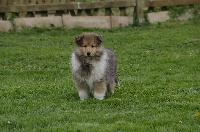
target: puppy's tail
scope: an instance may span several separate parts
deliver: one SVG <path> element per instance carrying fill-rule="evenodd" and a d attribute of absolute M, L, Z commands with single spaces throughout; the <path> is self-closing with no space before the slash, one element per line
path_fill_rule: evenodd
<path fill-rule="evenodd" d="M 120 82 L 117 76 L 115 79 L 115 83 L 119 86 L 120 86 Z"/>

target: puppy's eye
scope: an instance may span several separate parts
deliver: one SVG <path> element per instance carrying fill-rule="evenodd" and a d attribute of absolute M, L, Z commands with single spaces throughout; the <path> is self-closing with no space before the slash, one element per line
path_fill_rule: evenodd
<path fill-rule="evenodd" d="M 97 46 L 92 46 L 94 45 L 90 46 L 93 48 Z"/>
<path fill-rule="evenodd" d="M 85 45 L 83 46 L 81 47 L 88 47 Z"/>

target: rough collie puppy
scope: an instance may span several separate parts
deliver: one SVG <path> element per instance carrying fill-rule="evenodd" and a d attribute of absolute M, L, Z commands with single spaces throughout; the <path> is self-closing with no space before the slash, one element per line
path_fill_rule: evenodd
<path fill-rule="evenodd" d="M 107 91 L 114 93 L 115 82 L 116 83 L 118 83 L 118 81 L 116 73 L 117 68 L 116 59 L 114 52 L 110 50 L 105 48 L 102 44 L 102 36 L 99 35 L 95 33 L 83 33 L 80 35 L 75 37 L 75 40 L 76 44 L 75 49 L 71 56 L 72 72 L 74 81 L 76 86 L 78 90 L 79 96 L 81 100 L 87 99 L 91 92 L 95 98 L 100 100 L 104 99 L 105 95 Z"/>

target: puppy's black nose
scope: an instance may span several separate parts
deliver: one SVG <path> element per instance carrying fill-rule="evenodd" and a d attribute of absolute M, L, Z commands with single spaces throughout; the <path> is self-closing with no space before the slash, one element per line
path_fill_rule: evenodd
<path fill-rule="evenodd" d="M 87 56 L 90 56 L 92 54 L 89 52 L 87 52 Z"/>

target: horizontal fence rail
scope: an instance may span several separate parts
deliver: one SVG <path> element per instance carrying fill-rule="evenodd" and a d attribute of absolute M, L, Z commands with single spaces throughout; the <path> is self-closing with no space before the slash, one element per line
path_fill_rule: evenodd
<path fill-rule="evenodd" d="M 89 16 L 94 16 L 99 15 L 99 12 L 104 13 L 103 15 L 108 16 L 114 15 L 114 11 L 118 11 L 120 16 L 127 16 L 127 8 L 131 7 L 132 9 L 133 7 L 131 16 L 133 16 L 137 19 L 139 23 L 142 23 L 144 19 L 144 15 L 143 11 L 144 7 L 152 8 L 157 7 L 175 6 L 184 5 L 189 5 L 200 4 L 200 0 L 78 0 L 80 1 L 74 0 L 0 0 L 0 19 L 9 19 L 14 12 L 15 17 L 32 17 L 39 16 L 58 15 L 69 14 L 72 16 L 82 16 L 84 11 L 84 13 Z"/>
<path fill-rule="evenodd" d="M 15 13 L 15 16 L 24 17 L 33 17 L 39 14 L 42 16 L 46 16 L 54 14 L 55 15 L 69 14 L 73 16 L 81 16 L 84 11 L 86 15 L 91 16 L 95 16 L 99 14 L 99 10 L 101 10 L 101 15 L 103 11 L 105 16 L 109 16 L 114 15 L 113 11 L 111 10 L 114 8 L 118 11 L 120 16 L 127 16 L 126 8 L 129 7 L 135 7 L 136 5 L 136 0 L 119 0 L 115 1 L 111 0 L 107 1 L 102 0 L 98 1 L 87 2 L 84 0 L 78 1 L 78 2 L 74 0 L 27 0 L 18 0 L 20 1 L 15 0 L 15 2 L 8 2 L 9 0 L 5 3 L 6 0 L 0 0 L 0 19 L 2 16 L 6 16 L 10 15 L 7 13 Z"/>
<path fill-rule="evenodd" d="M 149 1 L 145 1 L 144 6 L 147 7 L 156 7 L 171 6 L 176 6 L 185 5 L 189 5 L 200 4 L 200 0 L 169 0 L 157 1 L 147 0 Z"/>
<path fill-rule="evenodd" d="M 13 12 L 30 11 L 45 11 L 62 10 L 70 10 L 87 9 L 91 9 L 108 8 L 113 8 L 128 7 L 132 7 L 136 6 L 135 0 L 131 0 L 133 1 L 117 1 L 99 2 L 78 2 L 74 3 L 60 4 L 35 4 L 23 5 L 19 4 L 11 5 L 6 5 L 0 6 L 0 12 Z"/>

